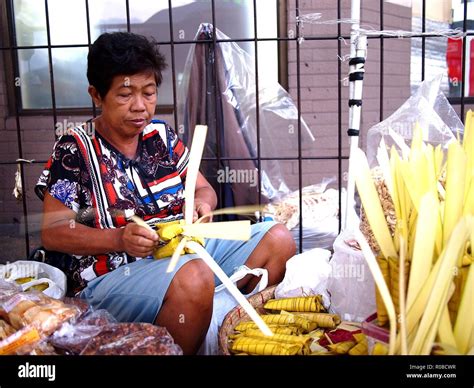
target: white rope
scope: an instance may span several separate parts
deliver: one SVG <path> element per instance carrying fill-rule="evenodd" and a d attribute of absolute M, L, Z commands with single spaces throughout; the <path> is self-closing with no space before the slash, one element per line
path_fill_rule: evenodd
<path fill-rule="evenodd" d="M 376 30 L 370 26 L 366 26 L 366 28 L 359 28 L 360 33 L 369 36 L 388 36 L 402 38 L 414 37 L 429 36 L 436 36 L 449 38 L 456 39 L 462 39 L 466 34 L 462 30 L 458 28 L 454 29 L 442 29 L 430 31 L 420 32 L 413 31 L 395 30 Z"/>
<path fill-rule="evenodd" d="M 302 16 L 297 16 L 296 19 L 298 23 L 304 23 L 306 22 L 312 24 L 324 24 L 328 25 L 345 23 L 352 24 L 357 21 L 356 20 L 348 18 L 341 19 L 325 20 L 318 20 L 320 19 L 322 14 L 320 13 L 310 13 L 312 14 L 300 15 Z"/>
<path fill-rule="evenodd" d="M 377 30 L 369 25 L 364 25 L 365 28 L 360 28 L 359 32 L 367 36 L 386 36 L 402 38 L 414 37 L 431 36 L 443 37 L 455 39 L 461 39 L 467 35 L 460 28 L 450 29 L 440 29 L 422 32 L 398 30 Z M 301 15 L 296 17 L 296 21 L 301 24 L 302 28 L 304 27 L 304 23 L 326 25 L 334 25 L 344 23 L 353 24 L 359 22 L 358 20 L 349 18 L 328 20 L 320 20 L 323 14 L 319 13 L 309 13 L 311 14 Z M 299 38 L 300 44 L 304 39 L 304 33 L 303 36 Z"/>

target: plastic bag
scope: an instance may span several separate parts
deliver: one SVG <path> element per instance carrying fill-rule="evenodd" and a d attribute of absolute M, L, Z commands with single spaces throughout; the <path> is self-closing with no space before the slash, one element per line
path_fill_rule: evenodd
<path fill-rule="evenodd" d="M 105 326 L 99 333 L 91 339 L 81 353 L 81 355 L 183 355 L 182 349 L 176 344 L 166 328 L 147 323 L 118 323 Z"/>
<path fill-rule="evenodd" d="M 218 332 L 226 314 L 237 305 L 237 302 L 223 284 L 215 288 L 213 304 L 213 312 L 210 325 L 205 339 L 198 353 L 201 355 L 218 355 Z M 248 297 L 266 288 L 268 284 L 268 270 L 260 268 L 251 269 L 244 265 L 242 265 L 229 279 L 234 283 L 236 283 L 247 275 L 250 274 L 262 278 L 254 289 L 255 290 L 244 296 Z"/>
<path fill-rule="evenodd" d="M 338 314 L 343 320 L 361 322 L 365 320 L 376 309 L 375 298 L 375 286 L 373 278 L 365 259 L 362 253 L 359 249 L 351 231 L 345 229 L 337 238 L 334 244 L 334 253 L 330 262 L 331 272 L 328 282 L 328 290 L 331 296 L 331 312 Z"/>
<path fill-rule="evenodd" d="M 61 349 L 69 354 L 80 354 L 87 345 L 90 340 L 97 335 L 109 324 L 117 323 L 116 319 L 106 310 L 102 309 L 88 312 L 75 323 L 66 323 L 62 325 L 60 329 L 53 333 L 49 340 L 54 347 Z"/>
<path fill-rule="evenodd" d="M 215 33 L 218 43 L 204 43 L 192 45 L 187 60 L 182 80 L 179 87 L 178 110 L 185 142 L 192 138 L 193 131 L 196 124 L 206 124 L 208 128 L 208 135 L 203 157 L 216 157 L 218 147 L 221 157 L 240 158 L 239 160 L 221 161 L 223 168 L 208 163 L 203 172 L 208 178 L 217 177 L 217 182 L 211 178 L 211 185 L 224 184 L 228 190 L 224 190 L 224 206 L 258 203 L 258 187 L 257 164 L 256 160 L 242 160 L 242 158 L 256 158 L 258 153 L 257 145 L 261 143 L 261 157 L 285 156 L 293 157 L 298 155 L 298 111 L 289 93 L 276 82 L 266 82 L 260 76 L 258 85 L 259 93 L 258 98 L 259 106 L 256 105 L 256 83 L 254 59 L 235 42 L 225 42 L 230 39 L 216 28 Z M 281 162 L 274 160 L 262 160 L 261 165 L 261 190 L 264 200 L 276 199 L 289 192 L 282 171 Z M 200 24 L 195 40 L 204 40 L 213 41 L 214 29 L 211 24 Z M 306 124 L 301 118 L 302 139 L 305 144 L 316 140 Z M 287 139 L 284 151 L 277 140 L 282 138 Z M 260 139 L 257 139 L 257 113 L 260 121 L 259 132 Z"/>
<path fill-rule="evenodd" d="M 59 269 L 45 263 L 33 261 L 20 261 L 22 260 L 4 265 L 0 265 L 0 278 L 12 282 L 18 283 L 23 291 L 27 291 L 35 289 L 39 286 L 40 290 L 46 287 L 42 292 L 48 296 L 57 299 L 64 297 L 66 293 L 67 284 L 66 275 Z"/>
<path fill-rule="evenodd" d="M 49 297 L 39 292 L 21 292 L 13 295 L 0 301 L 0 317 L 5 319 L 11 326 L 18 330 L 29 325 L 33 325 L 37 330 L 41 336 L 48 336 L 58 329 L 63 323 L 78 318 L 82 312 L 81 309 L 74 305 L 70 305 L 58 300 Z"/>
<path fill-rule="evenodd" d="M 323 179 L 322 183 L 307 186 L 302 189 L 303 228 L 302 227 L 303 245 L 303 252 L 315 248 L 331 249 L 336 238 L 339 232 L 339 194 L 338 190 L 326 187 L 336 179 L 334 178 Z M 264 210 L 264 214 L 283 224 L 290 230 L 299 250 L 299 223 L 300 219 L 299 202 L 300 192 L 297 190 L 278 201 L 267 205 Z M 345 205 L 345 188 L 341 192 L 341 203 Z"/>
<path fill-rule="evenodd" d="M 382 138 L 389 150 L 393 144 L 401 155 L 403 155 L 404 143 L 408 143 L 412 139 L 414 124 L 419 123 L 423 133 L 423 140 L 435 146 L 439 144 L 446 148 L 455 138 L 456 132 L 463 133 L 464 127 L 458 116 L 440 89 L 442 75 L 429 80 L 425 80 L 414 94 L 398 109 L 388 118 L 372 127 L 367 133 L 367 156 L 370 167 L 377 166 L 376 154 Z"/>
<path fill-rule="evenodd" d="M 275 289 L 275 298 L 281 298 L 314 295 L 321 295 L 323 299 L 323 305 L 328 310 L 330 303 L 330 298 L 327 289 L 327 280 L 330 274 L 331 270 L 329 263 L 331 252 L 324 249 L 316 248 L 294 256 L 286 262 L 286 271 L 284 279 Z"/>

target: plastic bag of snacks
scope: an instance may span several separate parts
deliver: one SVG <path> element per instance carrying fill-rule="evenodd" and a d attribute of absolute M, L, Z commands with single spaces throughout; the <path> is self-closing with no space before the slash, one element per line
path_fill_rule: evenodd
<path fill-rule="evenodd" d="M 101 331 L 109 325 L 117 322 L 113 316 L 104 309 L 94 311 L 90 311 L 73 324 L 68 322 L 62 325 L 60 329 L 53 333 L 53 334 L 50 338 L 50 343 L 56 348 L 60 349 L 68 354 L 80 354 L 84 349 L 92 338 L 99 334 Z"/>
<path fill-rule="evenodd" d="M 21 292 L 13 295 L 0 301 L 0 317 L 7 321 L 14 328 L 18 330 L 27 326 L 32 325 L 36 328 L 41 336 L 48 336 L 60 327 L 65 322 L 80 316 L 83 311 L 77 306 L 65 304 L 64 302 L 49 297 L 39 292 Z"/>
<path fill-rule="evenodd" d="M 97 335 L 90 340 L 85 348 L 80 355 L 182 355 L 182 349 L 176 344 L 166 328 L 147 323 L 117 323 L 108 325 Z"/>

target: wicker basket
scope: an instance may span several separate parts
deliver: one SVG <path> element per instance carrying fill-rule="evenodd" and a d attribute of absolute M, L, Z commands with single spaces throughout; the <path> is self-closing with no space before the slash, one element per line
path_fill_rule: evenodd
<path fill-rule="evenodd" d="M 243 308 L 239 305 L 233 309 L 225 316 L 218 334 L 219 350 L 222 355 L 230 355 L 230 352 L 228 348 L 228 336 L 233 333 L 235 327 L 242 321 L 249 321 L 250 318 Z M 254 307 L 259 314 L 265 314 L 265 311 L 262 306 L 269 300 L 274 298 L 274 294 L 276 285 L 267 288 L 264 290 L 248 298 L 249 303 Z"/>

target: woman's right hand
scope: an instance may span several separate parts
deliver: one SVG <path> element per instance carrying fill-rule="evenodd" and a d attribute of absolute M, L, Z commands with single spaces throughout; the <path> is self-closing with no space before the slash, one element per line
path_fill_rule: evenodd
<path fill-rule="evenodd" d="M 125 252 L 135 257 L 145 257 L 151 255 L 159 239 L 158 234 L 134 223 L 128 223 L 125 227 L 120 229 L 121 233 L 120 239 L 121 247 L 120 251 Z"/>

